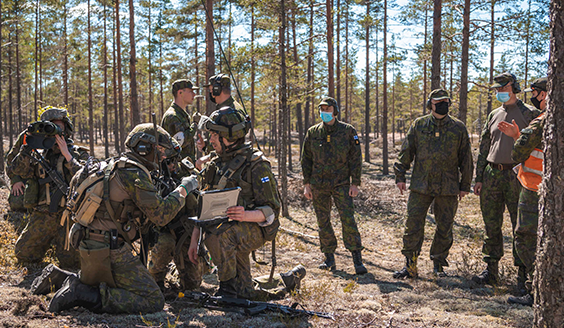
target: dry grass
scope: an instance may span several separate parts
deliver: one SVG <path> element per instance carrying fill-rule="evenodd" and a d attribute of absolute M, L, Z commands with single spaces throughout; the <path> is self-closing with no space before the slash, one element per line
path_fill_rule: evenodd
<path fill-rule="evenodd" d="M 13 245 L 25 221 L 22 215 L 3 215 L 0 224 L 0 327 L 276 327 L 501 327 L 531 327 L 533 314 L 531 308 L 506 304 L 506 297 L 515 292 L 516 269 L 512 264 L 509 217 L 505 221 L 504 230 L 506 255 L 501 262 L 502 284 L 497 288 L 476 286 L 469 278 L 484 268 L 481 258 L 481 247 L 484 233 L 477 196 L 470 195 L 460 203 L 454 229 L 455 239 L 449 258 L 448 277 L 438 279 L 432 273 L 432 264 L 428 256 L 435 225 L 432 215 L 428 216 L 422 254 L 419 261 L 419 280 L 399 280 L 392 279 L 392 273 L 403 266 L 403 257 L 400 252 L 407 195 L 398 195 L 392 176 L 381 176 L 381 162 L 365 163 L 361 193 L 355 203 L 357 210 L 356 216 L 366 250 L 362 253 L 369 273 L 362 276 L 355 276 L 350 254 L 342 245 L 340 222 L 337 213 L 333 210 L 334 228 L 339 240 L 339 247 L 336 253 L 338 271 L 328 272 L 316 269 L 322 258 L 320 251 L 315 217 L 311 204 L 302 197 L 301 175 L 298 169 L 298 146 L 293 149 L 294 171 L 289 178 L 289 205 L 290 217 L 281 219 L 282 227 L 290 232 L 280 232 L 277 239 L 278 272 L 283 272 L 301 263 L 309 270 L 299 293 L 279 302 L 287 305 L 298 302 L 308 309 L 334 313 L 335 321 L 317 318 L 291 318 L 272 314 L 248 317 L 241 313 L 213 311 L 193 307 L 180 299 L 168 301 L 164 310 L 156 314 L 136 315 L 101 315 L 82 310 L 72 310 L 56 317 L 45 311 L 50 297 L 34 296 L 29 293 L 29 284 L 40 271 L 40 267 L 22 268 L 16 262 L 13 255 Z M 7 214 L 7 188 L 0 188 L 0 213 Z M 216 277 L 207 275 L 202 290 L 212 292 L 217 286 Z M 253 265 L 253 276 L 267 275 L 271 267 Z M 259 258 L 269 257 L 269 247 L 257 254 Z M 380 160 L 379 149 L 373 152 L 372 157 Z M 394 162 L 395 152 L 389 162 Z"/>

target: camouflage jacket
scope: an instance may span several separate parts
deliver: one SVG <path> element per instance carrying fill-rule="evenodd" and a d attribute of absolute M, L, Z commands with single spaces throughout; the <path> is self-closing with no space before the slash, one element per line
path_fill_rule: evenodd
<path fill-rule="evenodd" d="M 38 196 L 38 205 L 37 210 L 46 211 L 49 205 L 47 201 L 50 196 L 47 195 L 48 192 L 52 193 L 57 187 L 49 183 L 41 184 L 40 179 L 47 178 L 46 174 L 40 164 L 24 154 L 20 151 L 12 161 L 10 169 L 13 173 L 28 181 L 28 186 L 36 186 L 37 190 L 31 190 L 35 188 L 26 187 L 26 193 L 36 193 Z M 60 174 L 68 184 L 76 172 L 82 168 L 83 164 L 89 157 L 87 148 L 78 146 L 68 143 L 68 148 L 73 158 L 71 162 L 67 162 L 63 155 L 57 150 L 50 149 L 46 151 L 42 151 L 42 155 L 46 160 L 48 164 Z M 29 183 L 29 179 L 39 182 L 33 184 Z M 59 210 L 64 209 L 60 206 Z"/>
<path fill-rule="evenodd" d="M 529 157 L 532 151 L 536 148 L 543 149 L 542 138 L 544 128 L 546 120 L 546 115 L 542 115 L 534 119 L 525 129 L 521 130 L 519 138 L 515 141 L 513 150 L 512 151 L 512 156 L 513 160 L 517 163 L 522 163 L 526 161 Z"/>
<path fill-rule="evenodd" d="M 132 219 L 137 227 L 147 227 L 149 222 L 159 226 L 164 226 L 172 220 L 185 204 L 185 198 L 177 191 L 173 191 L 163 198 L 160 194 L 149 175 L 137 165 L 122 161 L 123 165 L 118 165 L 113 176 L 109 182 L 110 193 L 109 198 L 116 220 L 121 223 L 124 231 L 128 233 L 131 240 L 135 235 L 135 229 L 129 229 Z M 89 226 L 91 229 L 107 231 L 115 229 L 115 225 L 108 212 L 103 202 L 96 213 L 95 218 Z M 122 156 L 151 170 L 143 158 L 131 152 L 125 152 Z"/>
<path fill-rule="evenodd" d="M 15 157 L 18 153 L 23 143 L 24 135 L 27 133 L 24 130 L 18 137 L 16 142 L 10 150 L 6 156 L 5 162 L 6 164 L 6 174 L 9 178 L 12 186 L 18 182 L 24 182 L 24 180 L 18 175 L 13 172 L 12 167 L 12 162 Z"/>
<path fill-rule="evenodd" d="M 211 159 L 202 173 L 202 186 L 203 190 L 212 190 L 219 189 L 218 185 L 224 173 L 228 169 L 233 167 L 234 161 L 243 160 L 242 164 L 238 167 L 228 180 L 224 188 L 242 187 L 238 201 L 238 205 L 245 207 L 246 210 L 261 210 L 267 221 L 258 225 L 265 226 L 270 225 L 274 223 L 278 224 L 278 218 L 280 210 L 280 202 L 277 191 L 277 185 L 270 163 L 262 153 L 263 152 L 253 150 L 250 144 L 245 144 L 237 148 L 224 154 L 219 155 L 214 152 L 211 153 Z"/>
<path fill-rule="evenodd" d="M 189 158 L 183 158 L 177 165 L 177 167 L 174 172 L 171 172 L 171 176 L 177 181 L 181 181 L 183 177 L 194 175 L 198 175 L 198 171 L 190 160 Z M 185 205 L 183 209 L 179 213 L 179 214 L 191 216 L 196 216 L 198 211 L 198 201 L 194 193 L 190 193 L 186 198 Z"/>
<path fill-rule="evenodd" d="M 488 116 L 483 128 L 481 135 L 478 158 L 476 166 L 476 176 L 475 180 L 477 183 L 483 181 L 483 174 L 488 163 L 487 159 L 490 152 L 490 148 L 494 139 L 491 132 L 493 128 L 490 124 L 494 118 L 501 111 L 505 111 L 503 106 L 492 111 Z M 536 117 L 541 114 L 539 110 L 529 105 L 524 104 L 521 100 L 517 100 L 516 104 L 523 116 L 527 125 Z"/>
<path fill-rule="evenodd" d="M 431 195 L 458 195 L 460 191 L 470 192 L 473 169 L 473 161 L 468 133 L 465 125 L 459 120 L 448 115 L 443 120 L 438 120 L 430 114 L 416 119 L 411 126 L 403 143 L 397 161 L 394 165 L 394 169 L 397 183 L 406 181 L 405 174 L 414 160 L 414 165 L 412 177 L 409 189 L 416 192 Z"/>
<path fill-rule="evenodd" d="M 304 180 L 304 184 L 310 184 L 313 186 L 336 186 L 353 184 L 359 186 L 361 181 L 362 157 L 360 143 L 355 129 L 352 125 L 336 120 L 333 125 L 328 125 L 322 122 L 309 128 L 306 134 L 303 145 L 301 162 Z"/>
<path fill-rule="evenodd" d="M 243 106 L 238 102 L 231 96 L 229 98 L 222 103 L 220 104 L 216 104 L 216 110 L 218 110 L 226 106 L 234 108 L 243 112 L 244 112 Z"/>
<path fill-rule="evenodd" d="M 195 144 L 194 137 L 197 131 L 197 125 L 191 123 L 191 119 L 187 112 L 176 104 L 172 103 L 170 108 L 164 113 L 162 120 L 161 125 L 173 138 L 177 133 L 182 132 L 184 135 L 184 140 L 181 145 L 182 149 L 181 154 L 183 158 L 188 156 L 192 161 L 195 160 Z"/>

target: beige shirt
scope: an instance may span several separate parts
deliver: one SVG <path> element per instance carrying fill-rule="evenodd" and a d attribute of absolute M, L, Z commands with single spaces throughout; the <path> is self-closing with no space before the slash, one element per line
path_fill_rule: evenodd
<path fill-rule="evenodd" d="M 503 121 L 511 123 L 514 119 L 520 130 L 528 126 L 528 122 L 517 105 L 517 103 L 510 105 L 503 105 L 499 111 L 494 115 L 490 121 L 488 126 L 491 136 L 491 141 L 489 153 L 487 157 L 488 162 L 499 164 L 510 164 L 514 163 L 511 157 L 514 142 L 513 138 L 506 135 L 499 130 L 498 124 Z"/>

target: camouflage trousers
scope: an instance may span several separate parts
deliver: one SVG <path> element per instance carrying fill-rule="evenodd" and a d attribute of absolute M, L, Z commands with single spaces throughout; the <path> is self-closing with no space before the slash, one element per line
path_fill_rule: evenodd
<path fill-rule="evenodd" d="M 177 239 L 168 231 L 160 231 L 157 242 L 149 252 L 148 263 L 148 268 L 150 273 L 157 282 L 164 282 L 168 269 L 168 264 L 174 259 L 177 268 L 182 289 L 185 290 L 197 290 L 202 282 L 203 268 L 203 259 L 201 259 L 198 265 L 194 264 L 189 260 L 188 251 L 190 244 L 191 236 L 187 238 L 179 252 L 175 254 L 175 250 Z M 187 233 L 191 234 L 191 231 Z"/>
<path fill-rule="evenodd" d="M 340 216 L 342 228 L 343 241 L 346 249 L 350 251 L 362 250 L 361 237 L 354 218 L 354 206 L 352 197 L 349 196 L 349 185 L 340 186 L 324 188 L 320 186 L 312 186 L 313 201 L 313 205 L 317 218 L 319 229 L 321 252 L 326 253 L 334 253 L 337 247 L 337 242 L 331 222 L 331 218 L 332 198 Z"/>
<path fill-rule="evenodd" d="M 509 212 L 512 226 L 514 232 L 517 221 L 517 213 L 521 186 L 515 174 L 512 170 L 501 170 L 495 169 L 488 165 L 485 170 L 483 178 L 483 184 L 480 196 L 480 204 L 485 227 L 486 237 L 482 248 L 483 260 L 487 263 L 494 262 L 498 262 L 504 254 L 502 229 L 505 206 Z M 513 239 L 512 247 L 515 266 L 523 266 L 522 262 L 517 255 L 515 249 L 515 243 Z"/>
<path fill-rule="evenodd" d="M 61 212 L 53 213 L 35 210 L 32 210 L 29 216 L 28 222 L 15 244 L 15 255 L 18 260 L 23 263 L 34 263 L 41 262 L 51 245 L 55 245 L 55 255 L 58 260 L 61 267 L 67 269 L 75 269 L 79 267 L 79 258 L 76 250 L 70 248 L 68 251 L 64 249 L 66 231 L 64 227 L 60 225 Z"/>
<path fill-rule="evenodd" d="M 515 247 L 517 254 L 524 265 L 527 273 L 527 279 L 526 286 L 530 292 L 534 270 L 534 263 L 536 255 L 537 233 L 539 212 L 538 208 L 539 196 L 537 192 L 522 188 L 519 199 L 517 224 L 515 230 Z"/>
<path fill-rule="evenodd" d="M 424 230 L 428 209 L 434 200 L 434 212 L 436 224 L 436 229 L 430 251 L 430 256 L 431 260 L 439 262 L 444 266 L 448 266 L 447 258 L 451 247 L 453 243 L 453 233 L 452 229 L 456 212 L 458 207 L 458 200 L 456 195 L 442 196 L 433 196 L 411 191 L 409 195 L 407 206 L 407 215 L 405 231 L 403 237 L 403 245 L 402 254 L 408 258 L 413 259 L 419 257 L 424 239 Z"/>
<path fill-rule="evenodd" d="M 251 273 L 250 258 L 251 252 L 260 248 L 265 244 L 262 231 L 257 223 L 247 222 L 233 222 L 233 226 L 218 235 L 207 234 L 205 244 L 209 251 L 213 262 L 217 265 L 218 271 L 218 277 L 220 281 L 227 281 L 235 278 L 236 282 L 237 294 L 242 297 L 252 299 L 257 298 L 257 291 L 254 290 Z"/>
<path fill-rule="evenodd" d="M 112 288 L 103 282 L 99 285 L 102 303 L 102 312 L 111 313 L 128 313 L 133 314 L 157 312 L 163 310 L 165 299 L 159 287 L 145 266 L 143 266 L 138 256 L 134 255 L 132 249 L 128 243 L 121 247 L 110 251 L 110 258 L 112 274 L 116 287 Z M 81 247 L 93 250 L 110 246 L 108 244 L 90 240 L 81 242 Z"/>

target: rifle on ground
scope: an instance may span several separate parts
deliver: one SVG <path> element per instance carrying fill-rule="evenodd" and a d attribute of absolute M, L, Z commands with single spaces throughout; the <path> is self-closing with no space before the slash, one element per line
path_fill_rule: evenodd
<path fill-rule="evenodd" d="M 52 168 L 45 158 L 36 150 L 32 149 L 29 153 L 24 153 L 42 166 L 46 173 L 47 177 L 43 179 L 39 179 L 40 184 L 50 183 L 54 183 L 57 188 L 51 197 L 51 201 L 49 205 L 49 212 L 55 213 L 58 209 L 58 206 L 63 196 L 68 196 L 69 186 L 66 182 L 56 170 Z"/>
<path fill-rule="evenodd" d="M 293 317 L 298 316 L 315 316 L 328 319 L 335 320 L 331 313 L 311 311 L 298 308 L 299 304 L 295 303 L 290 306 L 287 306 L 275 303 L 251 301 L 246 299 L 223 297 L 217 297 L 201 292 L 192 292 L 184 296 L 184 297 L 190 301 L 197 303 L 201 306 L 209 309 L 229 311 L 229 308 L 243 308 L 243 312 L 248 315 L 255 315 L 267 312 L 272 312 Z"/>

